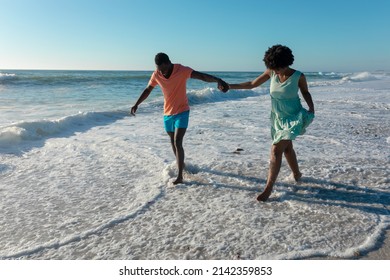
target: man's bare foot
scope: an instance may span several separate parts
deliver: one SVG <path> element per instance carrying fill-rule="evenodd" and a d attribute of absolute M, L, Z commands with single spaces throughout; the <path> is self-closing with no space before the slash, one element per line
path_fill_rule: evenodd
<path fill-rule="evenodd" d="M 261 194 L 257 196 L 257 201 L 261 202 L 260 201 L 264 202 L 268 199 L 271 194 L 272 190 L 272 186 L 271 188 L 266 188 Z"/>
<path fill-rule="evenodd" d="M 297 182 L 301 179 L 302 175 L 302 173 L 300 172 L 296 173 L 297 174 L 294 173 L 293 175 L 296 182 Z"/>
<path fill-rule="evenodd" d="M 182 177 L 178 177 L 173 183 L 175 185 L 183 183 L 183 178 Z"/>

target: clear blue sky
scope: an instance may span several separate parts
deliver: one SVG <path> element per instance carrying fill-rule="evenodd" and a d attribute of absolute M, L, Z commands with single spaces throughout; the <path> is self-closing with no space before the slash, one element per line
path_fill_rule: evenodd
<path fill-rule="evenodd" d="M 264 71 L 262 59 L 266 48 L 278 43 L 290 46 L 295 56 L 294 67 L 304 71 L 359 71 L 390 70 L 390 0 L 344 1 L 340 0 L 210 0 L 52 0 L 0 0 L 0 69 L 57 69 L 154 70 L 154 56 L 158 51 L 166 52 L 173 62 L 182 63 L 200 71 L 220 70 L 225 71 Z"/>

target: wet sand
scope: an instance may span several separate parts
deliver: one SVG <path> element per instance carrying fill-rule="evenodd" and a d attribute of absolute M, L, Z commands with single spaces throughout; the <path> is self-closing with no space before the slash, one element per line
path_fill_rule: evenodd
<path fill-rule="evenodd" d="M 384 238 L 382 242 L 381 243 L 383 244 L 378 244 L 379 248 L 370 252 L 365 255 L 358 257 L 358 259 L 371 260 L 390 260 L 390 229 L 387 229 Z"/>
<path fill-rule="evenodd" d="M 382 240 L 377 244 L 377 248 L 374 249 L 366 253 L 363 253 L 352 258 L 347 258 L 349 259 L 364 260 L 390 260 L 390 228 L 388 229 L 387 229 Z M 310 260 L 345 260 L 345 258 L 329 257 L 316 257 L 312 258 L 307 258 Z"/>

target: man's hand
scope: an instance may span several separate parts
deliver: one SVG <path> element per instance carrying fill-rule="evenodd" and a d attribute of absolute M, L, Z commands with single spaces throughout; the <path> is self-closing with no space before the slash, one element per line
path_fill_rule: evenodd
<path fill-rule="evenodd" d="M 218 82 L 218 89 L 225 93 L 229 90 L 229 86 L 226 82 L 221 79 L 219 79 Z"/>
<path fill-rule="evenodd" d="M 136 105 L 132 107 L 131 110 L 131 115 L 135 116 L 136 110 L 137 112 L 138 106 Z"/>
<path fill-rule="evenodd" d="M 218 84 L 218 89 L 224 92 L 226 92 L 229 90 L 229 86 L 226 82 L 221 79 L 211 75 L 193 70 L 191 74 L 191 78 L 201 80 L 207 82 L 217 82 Z"/>

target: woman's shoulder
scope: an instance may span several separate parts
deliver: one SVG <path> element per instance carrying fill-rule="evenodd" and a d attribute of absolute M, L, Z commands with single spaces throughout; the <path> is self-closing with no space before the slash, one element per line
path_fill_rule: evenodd
<path fill-rule="evenodd" d="M 300 71 L 296 69 L 291 69 L 294 71 L 293 74 L 294 75 L 301 76 L 303 73 Z"/>

